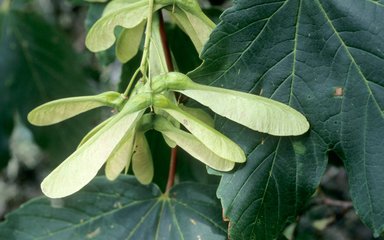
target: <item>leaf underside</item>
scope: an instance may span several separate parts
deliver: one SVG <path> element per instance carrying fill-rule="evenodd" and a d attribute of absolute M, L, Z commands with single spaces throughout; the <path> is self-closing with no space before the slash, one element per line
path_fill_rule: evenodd
<path fill-rule="evenodd" d="M 134 177 L 126 176 L 120 176 L 116 181 L 111 182 L 102 177 L 98 177 L 82 191 L 75 195 L 61 200 L 51 201 L 47 198 L 43 197 L 32 200 L 19 209 L 7 216 L 6 221 L 0 224 L 0 239 L 18 240 L 41 239 L 49 239 L 60 240 L 69 239 L 74 240 L 81 239 L 167 239 L 171 240 L 188 239 L 226 239 L 226 227 L 221 218 L 220 205 L 215 196 L 215 188 L 199 184 L 185 183 L 175 186 L 170 192 L 168 197 L 162 194 L 157 186 L 153 184 L 147 185 L 141 185 Z"/>
<path fill-rule="evenodd" d="M 327 151 L 333 150 L 344 161 L 349 178 L 350 190 L 355 209 L 363 221 L 379 236 L 384 227 L 384 168 L 383 149 L 384 119 L 383 111 L 384 101 L 384 5 L 381 1 L 359 0 L 316 0 L 312 1 L 294 0 L 277 1 L 269 0 L 239 0 L 221 16 L 222 21 L 212 34 L 202 54 L 204 65 L 189 75 L 193 80 L 201 83 L 238 90 L 268 97 L 281 101 L 304 113 L 311 125 L 310 132 L 300 137 L 279 138 L 258 134 L 230 121 L 220 118 L 216 123 L 217 128 L 241 145 L 249 157 L 247 163 L 234 173 L 224 174 L 218 191 L 227 215 L 232 222 L 230 231 L 231 239 L 276 239 L 287 223 L 292 220 L 307 199 L 311 196 L 319 182 L 327 162 Z"/>

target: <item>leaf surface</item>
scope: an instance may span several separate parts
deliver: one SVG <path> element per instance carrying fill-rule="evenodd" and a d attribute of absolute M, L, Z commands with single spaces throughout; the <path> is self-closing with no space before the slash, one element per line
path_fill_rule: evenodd
<path fill-rule="evenodd" d="M 171 240 L 188 239 L 226 239 L 226 227 L 221 218 L 220 205 L 215 196 L 215 188 L 201 184 L 185 183 L 173 187 L 168 196 L 162 194 L 157 186 L 153 184 L 147 185 L 141 185 L 134 177 L 126 176 L 120 176 L 116 181 L 111 182 L 99 176 L 89 185 L 76 195 L 54 202 L 44 197 L 32 200 L 6 217 L 6 221 L 0 224 L 0 238 L 12 240 L 49 239 L 56 240 L 111 239 L 167 239 Z"/>
<path fill-rule="evenodd" d="M 193 80 L 203 83 L 247 92 L 272 98 L 287 104 L 303 113 L 310 122 L 311 129 L 305 136 L 278 139 L 257 134 L 224 119 L 217 121 L 217 127 L 241 145 L 248 156 L 247 164 L 234 174 L 224 174 L 218 192 L 228 216 L 234 223 L 229 231 L 233 239 L 276 239 L 286 224 L 291 221 L 319 183 L 325 167 L 328 151 L 333 151 L 344 161 L 348 175 L 351 195 L 357 212 L 362 219 L 378 236 L 384 229 L 384 195 L 383 186 L 384 152 L 382 136 L 384 132 L 383 98 L 384 40 L 384 6 L 381 2 L 366 0 L 359 1 L 327 0 L 304 1 L 300 0 L 288 0 L 284 1 L 262 0 L 251 1 L 239 0 L 221 16 L 222 21 L 214 31 L 202 54 L 204 64 L 190 76 Z"/>

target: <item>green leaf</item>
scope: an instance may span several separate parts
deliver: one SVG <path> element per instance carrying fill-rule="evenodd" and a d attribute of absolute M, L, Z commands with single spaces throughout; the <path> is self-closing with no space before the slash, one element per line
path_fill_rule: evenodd
<path fill-rule="evenodd" d="M 0 132 L 9 136 L 13 114 L 17 112 L 21 115 L 21 120 L 25 122 L 27 113 L 32 109 L 45 102 L 64 97 L 92 94 L 81 69 L 80 57 L 75 53 L 66 36 L 62 34 L 59 30 L 45 22 L 42 18 L 31 13 L 11 10 L 0 13 L 0 70 L 1 74 L 0 89 L 0 101 L 1 117 Z M 85 133 L 92 118 L 90 113 L 57 126 L 42 128 L 31 127 L 36 140 L 48 153 L 52 160 L 62 158 L 75 148 L 81 138 Z"/>
<path fill-rule="evenodd" d="M 51 198 L 61 198 L 75 193 L 91 181 L 96 175 L 101 167 L 105 163 L 127 132 L 132 130 L 142 115 L 145 110 L 141 110 L 133 113 L 124 113 L 122 112 L 112 120 L 65 160 L 44 179 L 41 185 L 42 190 L 45 195 Z"/>
<path fill-rule="evenodd" d="M 166 24 L 166 30 L 167 38 L 170 50 L 171 50 L 174 61 L 174 66 L 175 70 L 180 71 L 178 72 L 186 73 L 198 67 L 201 63 L 199 56 L 191 40 L 177 25 L 173 24 Z M 188 56 L 188 58 L 185 57 Z"/>
<path fill-rule="evenodd" d="M 125 63 L 132 59 L 138 53 L 145 25 L 144 21 L 137 26 L 133 28 L 127 29 L 123 29 L 117 40 L 116 45 L 116 56 L 120 62 Z"/>
<path fill-rule="evenodd" d="M 132 158 L 132 169 L 134 174 L 140 183 L 144 184 L 148 184 L 152 181 L 154 174 L 154 169 L 151 151 L 145 136 L 143 132 L 138 131 L 136 134 L 135 138 L 135 142 L 134 151 Z"/>
<path fill-rule="evenodd" d="M 122 176 L 112 183 L 101 177 L 96 178 L 91 184 L 74 196 L 69 197 L 57 202 L 53 202 L 46 198 L 39 198 L 32 200 L 19 209 L 8 215 L 5 222 L 0 225 L 0 238 L 10 240 L 49 239 L 60 240 L 69 239 L 73 240 L 92 239 L 167 239 L 171 240 L 188 239 L 213 239 L 217 240 L 226 239 L 226 227 L 221 217 L 220 205 L 215 196 L 215 188 L 201 184 L 185 183 L 173 187 L 167 196 L 162 194 L 157 186 L 152 184 L 146 186 L 139 183 L 132 177 Z"/>
<path fill-rule="evenodd" d="M 37 126 L 42 126 L 51 125 L 60 122 L 84 112 L 100 107 L 105 106 L 119 108 L 119 106 L 124 100 L 120 93 L 116 92 L 105 92 L 98 95 L 90 96 L 73 97 L 69 98 L 60 99 L 46 103 L 32 110 L 28 115 L 28 121 L 33 124 Z"/>
<path fill-rule="evenodd" d="M 159 108 L 165 111 L 179 122 L 187 129 L 200 141 L 209 149 L 213 152 L 220 157 L 230 161 L 237 162 L 244 162 L 245 158 L 243 150 L 236 144 L 229 139 L 224 135 L 209 126 L 205 123 L 196 118 L 188 113 L 182 110 L 178 107 L 172 103 L 166 98 L 160 95 L 156 95 L 154 99 L 154 106 Z"/>
<path fill-rule="evenodd" d="M 228 171 L 232 170 L 236 163 L 227 160 L 218 156 L 208 148 L 194 136 L 173 126 L 169 121 L 162 117 L 158 116 L 155 121 L 154 126 L 155 129 L 163 134 L 163 136 L 168 138 L 174 142 L 192 156 L 207 165 L 217 170 L 222 171 Z"/>
<path fill-rule="evenodd" d="M 326 0 L 302 1 L 274 1 L 260 0 L 254 1 L 238 0 L 232 8 L 226 11 L 202 54 L 205 63 L 189 77 L 199 82 L 267 96 L 285 103 L 304 113 L 312 127 L 307 135 L 296 138 L 263 140 L 262 136 L 248 131 L 242 127 L 222 119 L 216 123 L 218 128 L 238 142 L 248 155 L 247 165 L 235 174 L 224 174 L 218 191 L 226 210 L 226 214 L 235 223 L 231 229 L 231 239 L 240 239 L 244 236 L 259 239 L 275 239 L 285 226 L 294 216 L 315 189 L 323 173 L 328 151 L 334 151 L 344 162 L 347 170 L 351 194 L 356 211 L 362 219 L 374 232 L 377 237 L 384 228 L 384 195 L 383 186 L 384 152 L 382 136 L 384 132 L 383 108 L 384 104 L 383 80 L 384 70 L 384 6 L 381 2 L 365 0 L 360 1 Z"/>

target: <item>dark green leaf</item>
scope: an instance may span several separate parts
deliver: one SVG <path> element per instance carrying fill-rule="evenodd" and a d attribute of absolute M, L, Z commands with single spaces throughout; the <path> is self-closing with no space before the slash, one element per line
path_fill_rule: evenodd
<path fill-rule="evenodd" d="M 4 127 L 0 133 L 0 171 L 5 167 L 10 159 L 9 146 L 9 137 L 10 133 L 4 133 Z M 2 120 L 4 119 L 0 119 L 0 122 L 1 126 L 5 126 L 2 124 L 4 124 Z"/>
<path fill-rule="evenodd" d="M 184 32 L 179 28 L 175 25 L 167 25 L 167 37 L 170 49 L 172 53 L 175 60 L 177 70 L 181 72 L 186 73 L 194 69 L 200 65 L 201 61 L 198 56 L 198 54 L 192 42 Z"/>
<path fill-rule="evenodd" d="M 67 97 L 90 93 L 79 64 L 78 58 L 64 36 L 55 28 L 49 25 L 39 17 L 33 14 L 11 10 L 7 12 L 0 12 L 0 71 L 1 75 L 0 88 L 0 108 L 2 112 L 1 117 L 3 122 L 13 122 L 13 113 L 18 112 L 24 122 L 28 112 L 37 106 L 45 102 L 62 97 Z M 59 159 L 71 149 L 72 151 L 86 130 L 87 122 L 78 118 L 67 123 L 52 127 L 40 128 L 33 128 L 39 142 L 51 151 L 51 157 Z M 7 132 L 3 123 L 0 128 L 0 132 Z"/>
<path fill-rule="evenodd" d="M 259 135 L 223 119 L 217 123 L 219 128 L 239 143 L 249 155 L 247 164 L 236 173 L 224 175 L 219 190 L 227 215 L 234 223 L 230 231 L 233 239 L 251 238 L 264 239 L 274 239 L 314 190 L 324 170 L 327 151 L 333 150 L 343 159 L 348 173 L 351 193 L 356 210 L 364 222 L 378 235 L 384 230 L 384 174 L 384 150 L 383 146 L 384 122 L 383 108 L 384 104 L 384 5 L 382 1 L 360 0 L 315 0 L 311 1 L 295 0 L 278 1 L 268 0 L 238 0 L 222 17 L 222 21 L 212 35 L 202 55 L 205 62 L 191 77 L 200 82 L 263 95 L 286 103 L 305 114 L 311 125 L 310 133 L 303 137 L 279 139 Z"/>
<path fill-rule="evenodd" d="M 135 178 L 127 176 L 120 176 L 115 182 L 111 182 L 101 177 L 96 178 L 92 183 L 81 191 L 77 195 L 60 200 L 51 201 L 44 197 L 35 199 L 27 203 L 21 208 L 8 215 L 5 222 L 0 225 L 0 239 L 16 240 L 39 239 L 52 239 L 56 240 L 65 239 L 75 240 L 86 239 L 163 239 L 171 240 L 188 239 L 226 239 L 226 227 L 221 218 L 221 207 L 215 196 L 215 188 L 198 184 L 186 183 L 175 186 L 170 192 L 168 196 L 163 194 L 156 185 L 140 185 Z"/>

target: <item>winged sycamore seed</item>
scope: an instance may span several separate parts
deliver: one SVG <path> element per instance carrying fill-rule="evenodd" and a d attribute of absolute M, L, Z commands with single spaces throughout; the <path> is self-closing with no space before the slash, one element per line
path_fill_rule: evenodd
<path fill-rule="evenodd" d="M 218 114 L 253 130 L 278 136 L 287 136 L 304 134 L 309 128 L 309 123 L 301 113 L 287 105 L 271 99 L 242 92 L 204 85 L 193 82 L 187 75 L 175 72 L 168 72 L 164 56 L 159 32 L 151 30 L 152 25 L 159 29 L 159 18 L 151 15 L 160 9 L 167 9 L 180 28 L 188 34 L 199 54 L 215 25 L 205 16 L 196 0 L 112 0 L 107 5 L 102 16 L 91 28 L 86 38 L 86 46 L 93 52 L 106 50 L 116 42 L 116 56 L 122 62 L 130 61 L 137 53 L 146 27 L 146 37 L 142 62 L 124 93 L 108 92 L 97 95 L 66 98 L 46 103 L 32 110 L 27 117 L 33 125 L 42 126 L 54 124 L 95 108 L 106 106 L 116 109 L 117 113 L 93 128 L 82 140 L 77 149 L 43 180 L 41 187 L 44 194 L 52 198 L 61 198 L 75 193 L 91 181 L 105 163 L 105 175 L 110 180 L 116 179 L 123 170 L 127 171 L 130 167 L 140 183 L 149 184 L 152 180 L 155 172 L 151 151 L 145 135 L 147 131 L 153 129 L 160 132 L 170 147 L 179 146 L 195 158 L 216 171 L 231 171 L 237 163 L 246 162 L 246 157 L 241 147 L 214 128 L 214 122 L 211 116 L 202 109 L 186 107 L 178 102 L 175 94 L 182 94 L 200 103 Z M 117 26 L 124 27 L 117 37 L 114 31 Z M 104 2 L 107 0 L 87 0 L 93 2 Z M 137 77 L 141 80 L 136 82 Z M 149 41 L 152 37 L 154 41 Z M 136 76 L 141 73 L 141 77 Z"/>

